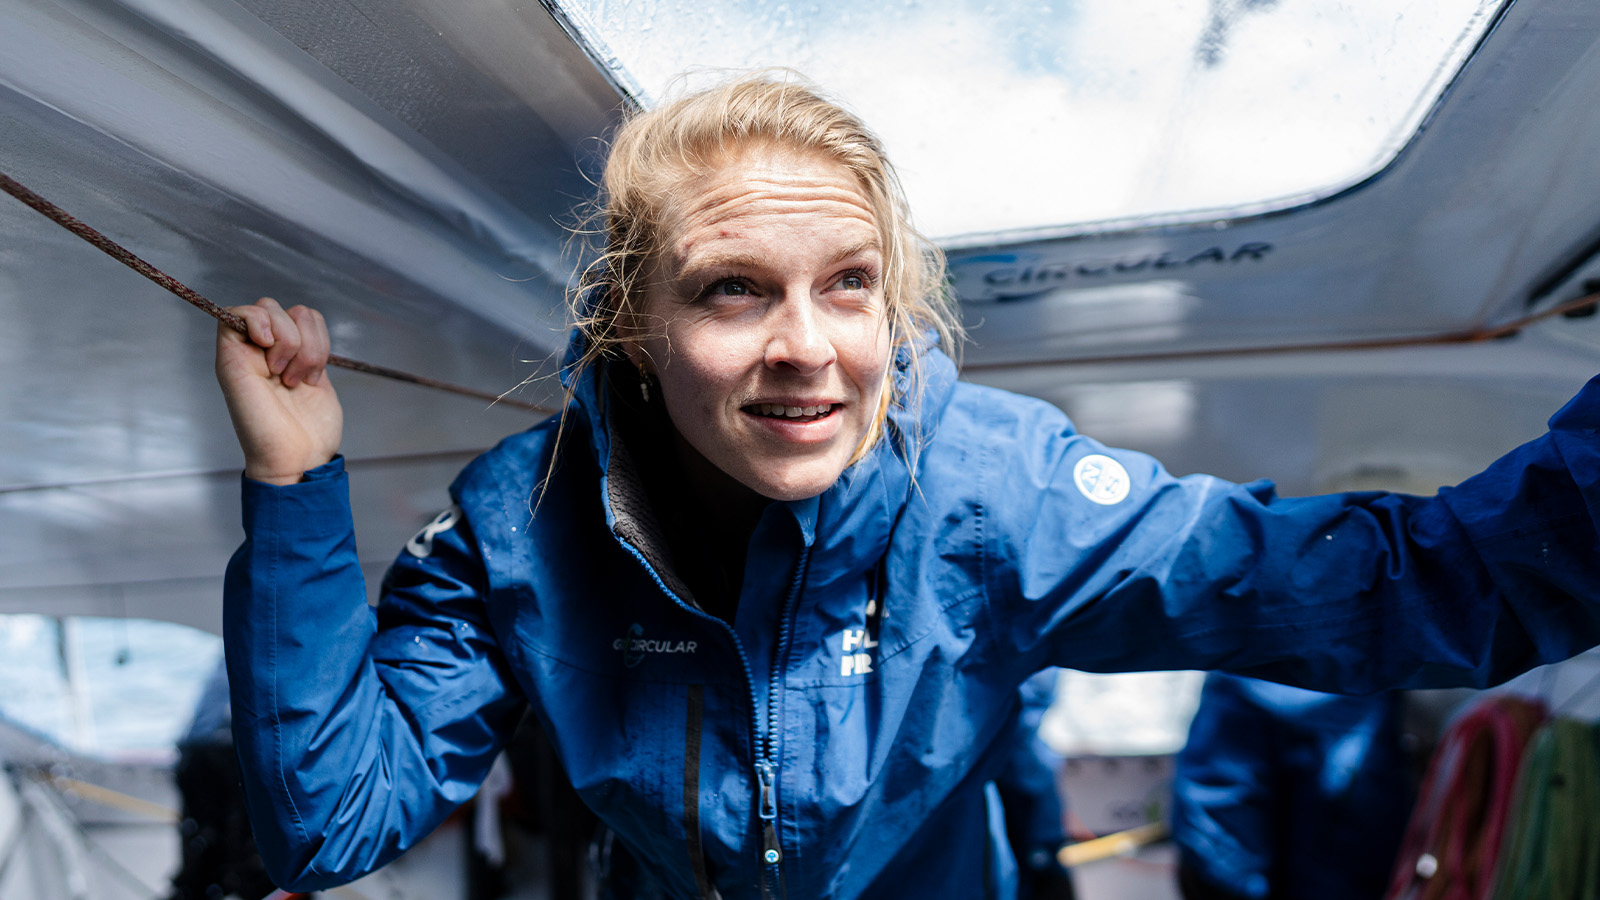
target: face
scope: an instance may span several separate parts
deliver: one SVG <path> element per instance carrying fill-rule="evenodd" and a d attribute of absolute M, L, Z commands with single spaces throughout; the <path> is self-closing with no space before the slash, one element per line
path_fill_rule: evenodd
<path fill-rule="evenodd" d="M 750 151 L 696 184 L 679 205 L 657 259 L 628 351 L 631 361 L 655 375 L 666 410 L 691 458 L 685 468 L 723 476 L 766 498 L 793 500 L 820 494 L 837 480 L 877 415 L 891 346 L 881 283 L 883 259 L 876 219 L 849 171 L 828 160 L 778 151 Z"/>

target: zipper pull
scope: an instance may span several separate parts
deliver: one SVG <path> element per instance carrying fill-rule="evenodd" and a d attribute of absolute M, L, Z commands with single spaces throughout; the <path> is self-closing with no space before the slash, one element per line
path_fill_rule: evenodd
<path fill-rule="evenodd" d="M 769 820 L 764 824 L 762 859 L 764 863 L 774 866 L 782 862 L 782 852 L 773 822 Z"/>
<path fill-rule="evenodd" d="M 758 814 L 761 819 L 767 821 L 775 819 L 776 815 L 775 767 L 768 761 L 760 761 L 756 766 L 759 789 L 759 807 Z"/>
<path fill-rule="evenodd" d="M 757 763 L 756 768 L 759 790 L 758 816 L 763 822 L 763 844 L 761 856 L 763 862 L 770 865 L 778 864 L 782 858 L 782 853 L 775 830 L 776 804 L 775 770 L 771 762 L 763 760 Z"/>

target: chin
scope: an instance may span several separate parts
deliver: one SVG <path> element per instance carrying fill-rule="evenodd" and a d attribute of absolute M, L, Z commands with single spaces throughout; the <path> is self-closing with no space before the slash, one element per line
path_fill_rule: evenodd
<path fill-rule="evenodd" d="M 825 492 L 832 485 L 828 484 L 790 489 L 778 489 L 760 492 L 769 499 L 782 502 L 798 501 L 817 496 Z"/>
<path fill-rule="evenodd" d="M 781 501 L 798 501 L 816 496 L 826 491 L 835 484 L 842 473 L 843 465 L 804 466 L 792 472 L 766 473 L 765 477 L 754 478 L 746 483 L 749 488 L 770 499 Z"/>

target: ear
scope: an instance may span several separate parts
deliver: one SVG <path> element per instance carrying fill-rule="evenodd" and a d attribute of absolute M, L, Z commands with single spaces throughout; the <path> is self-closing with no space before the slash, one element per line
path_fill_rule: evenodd
<path fill-rule="evenodd" d="M 641 336 L 636 318 L 629 304 L 624 303 L 617 288 L 613 286 L 607 291 L 607 304 L 612 309 L 610 326 L 615 340 L 614 347 L 620 348 L 634 369 L 640 369 L 647 357 L 641 343 Z"/>
<path fill-rule="evenodd" d="M 648 356 L 639 342 L 630 340 L 621 342 L 620 346 L 632 366 L 637 369 L 643 369 Z"/>

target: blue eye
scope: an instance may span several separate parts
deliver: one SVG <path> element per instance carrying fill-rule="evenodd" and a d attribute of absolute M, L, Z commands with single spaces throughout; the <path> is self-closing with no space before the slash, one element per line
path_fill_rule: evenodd
<path fill-rule="evenodd" d="M 872 276 L 866 272 L 858 270 L 843 273 L 835 283 L 836 288 L 848 291 L 862 291 L 870 289 L 874 283 Z"/>
<path fill-rule="evenodd" d="M 746 296 L 751 293 L 749 285 L 740 279 L 727 279 L 711 284 L 704 292 L 704 296 Z"/>

